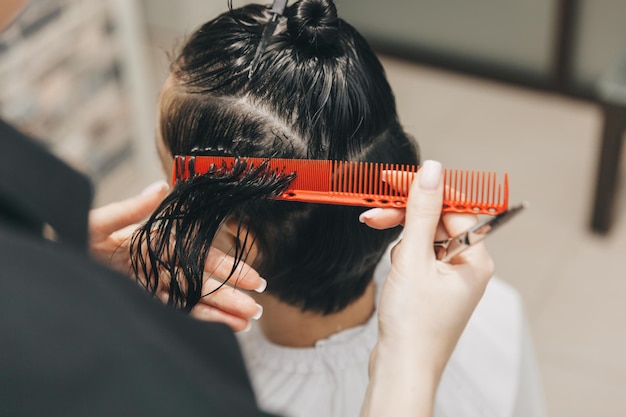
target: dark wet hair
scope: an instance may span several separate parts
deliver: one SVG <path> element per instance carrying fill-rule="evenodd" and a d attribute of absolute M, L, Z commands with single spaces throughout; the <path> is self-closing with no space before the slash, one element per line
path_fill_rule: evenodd
<path fill-rule="evenodd" d="M 257 67 L 249 78 L 249 70 L 265 26 L 271 17 L 269 6 L 250 5 L 228 11 L 204 25 L 191 36 L 172 65 L 172 81 L 162 96 L 160 129 L 163 140 L 171 155 L 206 151 L 238 156 L 325 159 L 414 164 L 418 163 L 417 145 L 403 130 L 398 120 L 394 97 L 381 64 L 363 37 L 350 25 L 338 17 L 334 2 L 327 0 L 301 0 L 288 7 L 264 50 Z M 223 173 L 219 176 L 202 176 L 178 184 L 168 198 L 135 237 L 132 253 L 135 270 L 149 274 L 148 287 L 155 292 L 158 278 L 170 280 L 172 303 L 188 310 L 201 298 L 202 265 L 218 227 L 225 219 L 235 219 L 245 226 L 258 245 L 259 253 L 253 265 L 268 282 L 267 291 L 282 301 L 306 310 L 327 314 L 341 310 L 363 294 L 385 249 L 401 233 L 399 228 L 382 231 L 373 230 L 357 221 L 362 208 L 276 201 L 270 199 L 288 184 L 288 177 L 263 175 L 246 178 Z M 242 235 L 235 251 L 238 258 L 246 258 Z M 176 237 L 173 250 L 168 246 L 174 230 Z"/>

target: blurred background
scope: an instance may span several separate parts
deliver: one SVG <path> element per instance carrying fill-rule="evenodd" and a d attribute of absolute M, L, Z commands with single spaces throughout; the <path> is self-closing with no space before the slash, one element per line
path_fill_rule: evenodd
<path fill-rule="evenodd" d="M 626 0 L 529 0 L 522 2 L 439 0 L 336 0 L 340 15 L 363 33 L 378 51 L 396 95 L 401 121 L 421 145 L 423 157 L 442 161 L 448 167 L 509 172 L 512 203 L 528 199 L 531 208 L 488 241 L 497 266 L 497 275 L 517 289 L 524 299 L 535 342 L 549 416 L 626 416 L 626 326 L 626 192 L 623 185 L 622 145 L 626 120 Z M 156 179 L 163 178 L 153 145 L 157 93 L 168 72 L 168 54 L 202 23 L 227 10 L 227 0 L 33 0 L 18 22 L 0 37 L 0 115 L 32 133 L 57 154 L 90 176 L 96 184 L 96 206 L 132 195 Z M 234 0 L 234 8 L 246 2 Z"/>

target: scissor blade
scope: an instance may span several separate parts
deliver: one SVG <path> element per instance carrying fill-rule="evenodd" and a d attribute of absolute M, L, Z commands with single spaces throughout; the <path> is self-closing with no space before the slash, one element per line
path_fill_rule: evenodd
<path fill-rule="evenodd" d="M 445 246 L 437 252 L 437 258 L 447 263 L 453 258 L 471 246 L 483 240 L 492 232 L 507 222 L 528 206 L 528 202 L 524 202 L 507 210 L 507 211 L 485 220 L 479 223 L 468 230 L 448 240 Z"/>
<path fill-rule="evenodd" d="M 476 241 L 482 240 L 487 235 L 494 231 L 514 217 L 529 205 L 528 202 L 524 201 L 518 205 L 513 207 L 506 211 L 484 221 L 480 223 L 475 226 L 469 231 L 470 236 L 473 235 L 486 235 L 484 236 L 480 236 Z"/>

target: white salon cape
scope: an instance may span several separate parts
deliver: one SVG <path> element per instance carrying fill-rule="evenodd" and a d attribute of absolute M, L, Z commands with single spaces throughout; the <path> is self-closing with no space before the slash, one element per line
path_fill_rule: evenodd
<path fill-rule="evenodd" d="M 444 372 L 436 398 L 434 417 L 544 417 L 545 413 L 534 354 L 520 297 L 510 286 L 494 278 L 468 324 Z M 259 405 L 263 409 L 285 417 L 355 417 L 359 415 L 368 382 L 368 358 L 377 338 L 377 318 L 375 313 L 366 324 L 343 331 L 317 342 L 315 348 L 291 348 L 275 345 L 266 340 L 259 326 L 254 324 L 249 332 L 238 334 L 244 357 Z M 376 278 L 379 291 L 390 265 L 387 255 L 377 269 Z"/>

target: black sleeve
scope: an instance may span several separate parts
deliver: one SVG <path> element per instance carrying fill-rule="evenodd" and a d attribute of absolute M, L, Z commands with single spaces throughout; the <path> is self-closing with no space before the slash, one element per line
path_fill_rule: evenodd
<path fill-rule="evenodd" d="M 40 230 L 44 222 L 53 227 L 59 236 L 66 244 L 85 249 L 87 244 L 87 223 L 92 194 L 92 188 L 89 179 L 75 171 L 49 152 L 39 143 L 26 136 L 0 119 L 0 216 L 7 218 L 7 213 L 14 217 L 14 223 Z"/>
<path fill-rule="evenodd" d="M 132 281 L 95 264 L 80 250 L 20 233 L 0 224 L 0 416 L 235 416 L 239 417 L 267 415 L 258 410 L 234 335 L 225 325 L 199 322 L 165 307 L 150 298 Z"/>

